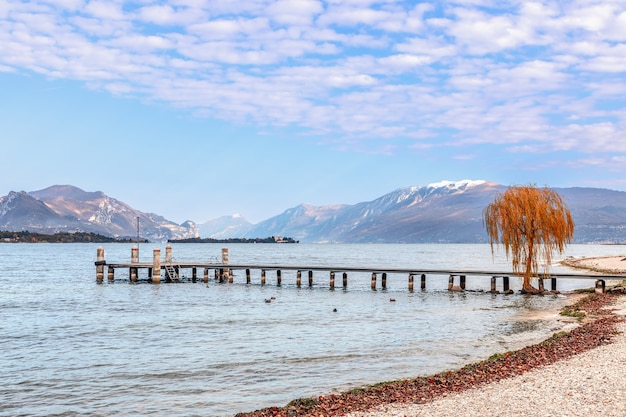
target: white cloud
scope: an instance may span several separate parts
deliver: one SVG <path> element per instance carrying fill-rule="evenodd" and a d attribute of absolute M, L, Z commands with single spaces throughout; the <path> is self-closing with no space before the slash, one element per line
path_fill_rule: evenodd
<path fill-rule="evenodd" d="M 84 9 L 87 14 L 95 18 L 106 20 L 106 19 L 121 20 L 125 20 L 126 17 L 122 9 L 122 4 L 117 1 L 106 0 L 108 1 L 100 0 L 92 0 L 87 3 Z"/>
<path fill-rule="evenodd" d="M 321 2 L 314 0 L 279 0 L 275 2 L 272 2 L 267 9 L 268 13 L 275 22 L 282 25 L 307 26 L 311 25 L 313 21 L 324 9 Z"/>
<path fill-rule="evenodd" d="M 42 73 L 54 77 L 78 80 L 109 93 L 166 102 L 196 114 L 261 125 L 294 125 L 316 134 L 331 135 L 356 148 L 383 152 L 400 151 L 409 137 L 413 148 L 491 143 L 519 152 L 543 152 L 569 150 L 590 153 L 601 147 L 604 151 L 625 152 L 626 103 L 620 100 L 626 90 L 626 3 L 616 0 L 530 1 L 450 1 L 417 3 L 406 0 L 281 0 L 221 1 L 199 0 L 83 1 L 78 0 L 17 2 L 11 0 L 0 3 L 0 72 Z"/>

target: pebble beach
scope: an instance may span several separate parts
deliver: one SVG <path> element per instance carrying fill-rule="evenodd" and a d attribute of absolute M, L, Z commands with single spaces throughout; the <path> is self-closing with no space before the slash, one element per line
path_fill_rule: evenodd
<path fill-rule="evenodd" d="M 389 404 L 378 407 L 373 412 L 345 414 L 349 417 L 398 417 L 421 416 L 437 417 L 452 416 L 505 416 L 548 417 L 575 416 L 622 417 L 626 415 L 626 323 L 622 322 L 615 326 L 619 333 L 610 344 L 598 347 L 547 366 L 541 366 L 523 374 L 462 392 L 445 395 L 438 399 L 424 404 Z M 615 313 L 626 317 L 626 297 L 621 296 Z"/>
<path fill-rule="evenodd" d="M 239 417 L 325 416 L 378 417 L 448 416 L 452 415 L 475 416 L 582 416 L 623 417 L 626 413 L 626 294 L 602 294 L 580 298 L 571 308 L 585 315 L 575 330 L 554 336 L 549 340 L 475 364 L 471 364 L 459 370 L 407 380 L 387 382 L 342 393 L 292 401 L 286 407 L 271 407 L 249 413 L 240 413 Z M 564 261 L 563 264 L 577 268 L 612 274 L 626 274 L 626 257 L 584 258 Z"/>

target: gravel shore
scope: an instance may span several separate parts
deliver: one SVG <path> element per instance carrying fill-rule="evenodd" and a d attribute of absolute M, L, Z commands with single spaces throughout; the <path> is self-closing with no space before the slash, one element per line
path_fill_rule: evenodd
<path fill-rule="evenodd" d="M 613 343 L 599 347 L 553 364 L 535 369 L 527 373 L 459 393 L 454 393 L 424 404 L 396 404 L 380 406 L 372 412 L 347 414 L 346 417 L 402 417 L 425 416 L 433 417 L 444 416 L 524 416 L 528 417 L 575 416 L 621 417 L 626 416 L 626 323 L 622 322 L 616 326 L 620 334 L 616 336 Z M 626 298 L 622 297 L 616 314 L 626 315 Z"/>

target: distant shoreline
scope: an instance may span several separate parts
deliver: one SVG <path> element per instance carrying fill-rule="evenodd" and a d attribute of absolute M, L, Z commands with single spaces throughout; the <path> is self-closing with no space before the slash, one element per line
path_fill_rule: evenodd
<path fill-rule="evenodd" d="M 130 243 L 137 242 L 137 240 L 128 238 L 124 239 L 114 238 L 91 232 L 61 232 L 53 234 L 47 234 L 24 231 L 17 232 L 5 231 L 0 231 L 0 243 Z M 148 240 L 141 240 L 140 243 L 148 243 Z"/>
<path fill-rule="evenodd" d="M 224 239 L 202 238 L 172 239 L 168 240 L 168 243 L 298 243 L 300 242 L 289 237 L 282 237 L 272 236 L 274 237 L 260 238 L 254 238 L 250 239 L 246 238 L 232 238 Z"/>

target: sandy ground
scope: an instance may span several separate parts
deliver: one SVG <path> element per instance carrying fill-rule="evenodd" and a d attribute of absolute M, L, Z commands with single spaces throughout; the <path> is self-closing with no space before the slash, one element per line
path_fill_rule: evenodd
<path fill-rule="evenodd" d="M 626 274 L 626 255 L 622 256 L 595 257 L 585 258 L 569 258 L 561 261 L 562 264 L 573 268 L 586 270 L 595 272 L 611 274 Z"/>

